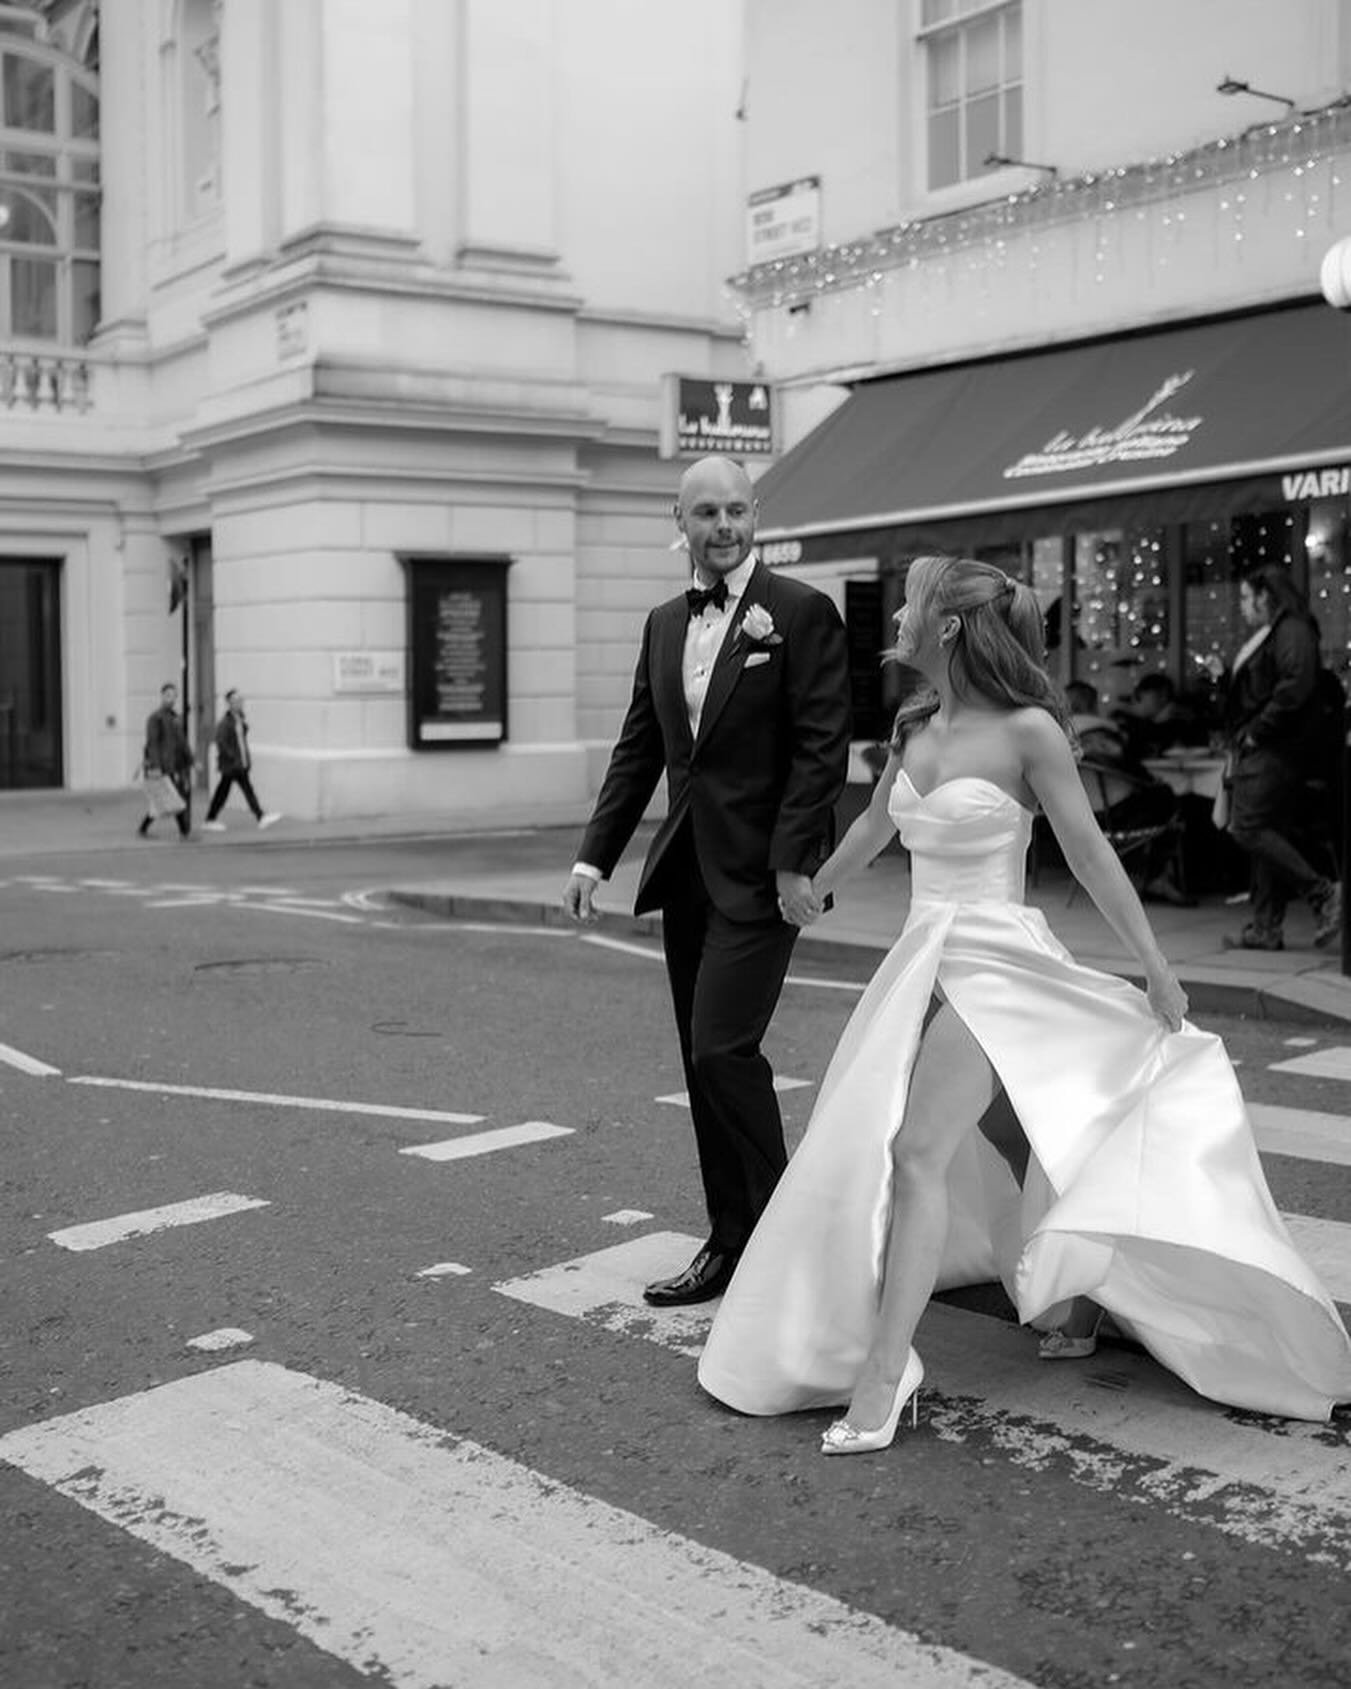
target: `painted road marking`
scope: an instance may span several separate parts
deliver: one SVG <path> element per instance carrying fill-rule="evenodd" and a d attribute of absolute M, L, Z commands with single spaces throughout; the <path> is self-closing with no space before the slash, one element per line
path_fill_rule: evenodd
<path fill-rule="evenodd" d="M 269 1363 L 245 1360 L 0 1437 L 0 1457 L 134 1536 L 203 1574 L 364 1674 L 399 1689 L 444 1689 L 445 1684 L 642 1684 L 647 1689 L 686 1689 L 691 1683 L 746 1682 L 764 1688 L 851 1685 L 851 1689 L 1017 1689 L 1022 1681 L 952 1650 L 934 1647 L 857 1609 L 681 1536 L 352 1391 Z"/>
<path fill-rule="evenodd" d="M 1307 1055 L 1293 1058 L 1270 1065 L 1270 1072 L 1283 1072 L 1318 1078 L 1351 1079 L 1351 1046 L 1330 1046 Z"/>
<path fill-rule="evenodd" d="M 210 1331 L 187 1341 L 187 1347 L 204 1352 L 222 1352 L 231 1349 L 246 1346 L 254 1341 L 252 1334 L 239 1328 L 224 1327 Z"/>
<path fill-rule="evenodd" d="M 1247 1110 L 1259 1148 L 1263 1152 L 1341 1165 L 1351 1165 L 1351 1119 L 1332 1113 L 1302 1110 L 1267 1104 L 1247 1104 Z"/>
<path fill-rule="evenodd" d="M 652 1219 L 654 1217 L 650 1212 L 634 1209 L 621 1209 L 601 1217 L 603 1222 L 624 1226 L 628 1226 Z"/>
<path fill-rule="evenodd" d="M 663 951 L 651 945 L 625 941 L 588 933 L 580 934 L 582 942 L 623 954 L 631 955 L 650 961 L 664 961 Z M 784 984 L 843 991 L 860 994 L 866 989 L 866 982 L 851 982 L 789 973 Z M 556 931 L 560 929 L 538 929 Z M 567 932 L 572 929 L 561 929 Z"/>
<path fill-rule="evenodd" d="M 920 1422 L 948 1441 L 986 1440 L 1015 1465 L 1062 1471 L 1092 1490 L 1121 1494 L 1249 1542 L 1351 1569 L 1351 1468 L 1343 1439 L 1314 1424 L 1232 1415 L 1199 1397 L 1140 1351 L 1106 1344 L 1092 1361 L 1052 1368 L 1037 1363 L 1032 1334 L 990 1317 L 931 1301 L 923 1317 L 916 1344 L 927 1364 Z M 698 1356 L 717 1304 L 678 1309 L 650 1309 L 640 1299 L 643 1282 L 681 1270 L 704 1240 L 687 1234 L 655 1233 L 493 1286 L 504 1295 L 622 1336 L 642 1338 L 687 1357 Z M 804 1421 L 808 1442 L 819 1428 L 817 1421 Z"/>
<path fill-rule="evenodd" d="M 1285 1038 L 1282 1042 L 1286 1048 L 1315 1048 L 1320 1041 L 1315 1037 L 1298 1036 Z"/>
<path fill-rule="evenodd" d="M 773 1088 L 776 1093 L 786 1093 L 797 1089 L 810 1088 L 816 1081 L 778 1076 L 773 1079 Z M 689 1095 L 686 1090 L 676 1093 L 655 1097 L 657 1103 L 666 1104 L 689 1108 Z"/>
<path fill-rule="evenodd" d="M 8 1045 L 0 1044 L 0 1061 L 32 1076 L 39 1077 L 60 1076 L 59 1069 Z"/>
<path fill-rule="evenodd" d="M 346 1113 L 462 1125 L 475 1125 L 483 1119 L 482 1115 L 427 1109 L 217 1088 L 89 1076 L 77 1076 L 70 1079 L 71 1084 L 122 1089 L 175 1096 L 185 1096 L 258 1105 L 304 1109 L 322 1112 Z"/>
<path fill-rule="evenodd" d="M 219 1192 L 155 1208 L 129 1213 L 103 1220 L 69 1227 L 48 1234 L 49 1238 L 60 1247 L 73 1251 L 88 1251 L 162 1230 L 209 1221 L 236 1213 L 268 1206 L 267 1200 L 225 1192 Z"/>
<path fill-rule="evenodd" d="M 574 1129 L 545 1122 L 533 1121 L 432 1144 L 404 1146 L 398 1153 L 439 1162 L 467 1158 L 574 1133 Z"/>
<path fill-rule="evenodd" d="M 465 1265 L 454 1262 L 442 1262 L 421 1270 L 414 1276 L 421 1278 L 435 1278 L 449 1276 L 462 1276 L 470 1274 L 472 1269 Z"/>
<path fill-rule="evenodd" d="M 641 1299 L 644 1284 L 673 1276 L 685 1268 L 704 1240 L 670 1232 L 655 1232 L 493 1286 L 495 1290 L 515 1300 L 581 1320 L 621 1336 L 640 1336 L 693 1359 L 700 1353 L 711 1325 L 713 1310 L 709 1305 L 655 1309 Z"/>
<path fill-rule="evenodd" d="M 1297 1250 L 1322 1281 L 1329 1294 L 1340 1303 L 1351 1303 L 1351 1224 L 1284 1212 L 1282 1215 Z"/>
<path fill-rule="evenodd" d="M 291 915 L 325 920 L 342 924 L 366 924 L 363 917 L 331 910 L 294 906 L 288 903 L 276 902 L 265 902 L 253 903 L 236 900 L 226 906 L 240 912 L 264 913 L 272 915 Z"/>

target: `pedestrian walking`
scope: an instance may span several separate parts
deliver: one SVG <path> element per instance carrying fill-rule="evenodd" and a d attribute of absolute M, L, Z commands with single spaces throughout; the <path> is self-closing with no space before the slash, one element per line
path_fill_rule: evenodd
<path fill-rule="evenodd" d="M 1232 776 L 1228 829 L 1250 860 L 1251 918 L 1239 934 L 1225 940 L 1226 947 L 1268 951 L 1284 949 L 1284 913 L 1293 897 L 1304 897 L 1315 914 L 1314 945 L 1327 946 L 1341 933 L 1341 884 L 1309 863 L 1299 832 L 1305 785 L 1311 775 L 1319 738 L 1319 629 L 1305 599 L 1284 567 L 1263 565 L 1248 572 L 1240 585 L 1240 611 L 1252 634 L 1236 653 L 1226 689 L 1225 722 L 1231 748 Z"/>
<path fill-rule="evenodd" d="M 233 785 L 239 788 L 260 829 L 266 829 L 281 819 L 280 812 L 264 811 L 255 793 L 251 779 L 251 756 L 248 743 L 248 728 L 243 697 L 237 689 L 230 689 L 225 696 L 226 709 L 217 725 L 214 736 L 218 770 L 218 779 L 203 826 L 206 830 L 225 831 L 225 824 L 217 819 Z"/>
<path fill-rule="evenodd" d="M 165 816 L 173 816 L 181 837 L 189 838 L 191 830 L 191 770 L 194 760 L 183 723 L 177 711 L 177 687 L 167 682 L 161 689 L 159 707 L 147 717 L 142 762 L 142 772 L 146 802 L 146 813 L 137 828 L 138 837 L 146 838 L 156 820 Z"/>
<path fill-rule="evenodd" d="M 694 567 L 693 585 L 651 612 L 646 623 L 629 708 L 563 900 L 574 920 L 590 920 L 597 881 L 610 875 L 665 772 L 669 810 L 649 849 L 636 900 L 637 912 L 661 908 L 665 955 L 710 1225 L 709 1239 L 682 1273 L 646 1287 L 645 1300 L 661 1307 L 701 1302 L 721 1293 L 787 1161 L 780 1112 L 761 1042 L 777 1003 L 801 921 L 811 912 L 810 878 L 833 844 L 833 812 L 846 780 L 850 705 L 845 628 L 832 600 L 808 585 L 772 572 L 754 555 L 755 503 L 746 470 L 730 458 L 711 456 L 692 464 L 682 479 L 674 514 Z"/>

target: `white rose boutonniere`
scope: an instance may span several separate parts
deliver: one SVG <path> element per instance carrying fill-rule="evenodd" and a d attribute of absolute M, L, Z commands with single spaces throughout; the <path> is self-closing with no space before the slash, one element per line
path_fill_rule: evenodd
<path fill-rule="evenodd" d="M 767 647 L 782 643 L 782 635 L 776 631 L 772 616 L 765 606 L 757 603 L 749 607 L 741 623 L 741 631 L 750 643 Z"/>

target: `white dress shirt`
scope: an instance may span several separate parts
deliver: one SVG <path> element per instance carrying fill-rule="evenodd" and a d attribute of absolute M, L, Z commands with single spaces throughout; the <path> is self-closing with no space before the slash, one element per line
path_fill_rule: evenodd
<path fill-rule="evenodd" d="M 720 610 L 710 602 L 699 615 L 691 615 L 687 628 L 682 663 L 682 677 L 686 707 L 692 736 L 697 735 L 712 668 L 737 613 L 737 607 L 755 567 L 757 555 L 753 552 L 725 576 L 729 596 Z M 600 881 L 604 876 L 593 865 L 577 861 L 572 871 Z M 713 580 L 696 575 L 693 584 L 705 589 L 714 584 Z"/>

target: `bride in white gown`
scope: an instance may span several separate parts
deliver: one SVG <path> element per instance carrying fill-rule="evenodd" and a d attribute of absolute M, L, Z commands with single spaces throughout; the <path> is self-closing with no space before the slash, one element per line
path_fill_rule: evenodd
<path fill-rule="evenodd" d="M 911 909 L 902 934 L 866 990 L 829 1065 L 808 1130 L 739 1262 L 698 1365 L 701 1385 L 732 1408 L 758 1415 L 849 1404 L 823 1437 L 824 1453 L 845 1454 L 887 1446 L 924 1373 L 913 1335 L 932 1290 L 1001 1277 L 1024 1323 L 1054 1324 L 1099 1309 L 1202 1395 L 1242 1408 L 1318 1421 L 1351 1395 L 1351 1345 L 1331 1298 L 1295 1249 L 1269 1194 L 1234 1073 L 1219 1039 L 1185 1022 L 1186 997 L 1159 949 L 1131 883 L 1097 826 L 1083 791 L 1058 699 L 1042 665 L 1041 616 L 1031 592 L 987 564 L 928 557 L 911 565 L 895 654 L 933 682 L 935 701 L 899 729 L 871 804 L 814 879 L 818 901 L 871 859 L 898 829 L 912 859 Z M 1023 897 L 1024 864 L 1035 807 L 1044 809 L 1070 867 L 1142 967 L 1148 991 L 1078 965 Z M 976 1127 L 1002 1087 L 1028 1139 L 1020 1185 Z"/>

